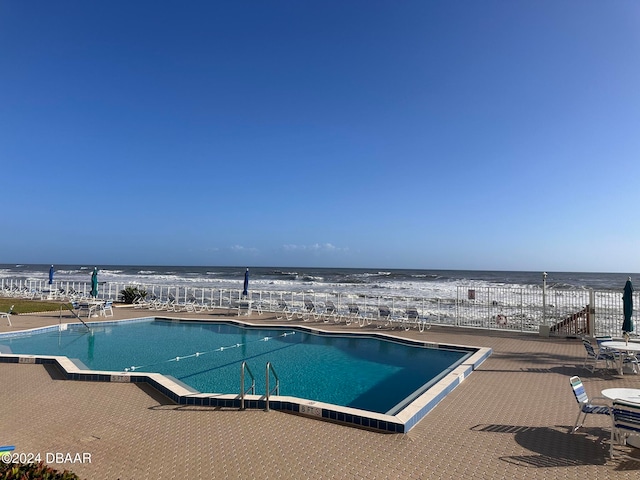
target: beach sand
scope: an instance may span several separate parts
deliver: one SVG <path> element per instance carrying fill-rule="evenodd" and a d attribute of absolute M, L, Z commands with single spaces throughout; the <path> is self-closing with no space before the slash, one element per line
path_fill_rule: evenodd
<path fill-rule="evenodd" d="M 240 411 L 175 405 L 146 385 L 64 381 L 53 367 L 0 363 L 0 444 L 16 445 L 16 452 L 90 454 L 90 463 L 51 464 L 54 468 L 71 470 L 83 478 L 99 479 L 238 478 L 400 478 L 404 479 L 441 478 L 521 478 L 568 479 L 599 478 L 636 479 L 640 473 L 640 454 L 637 462 L 608 457 L 609 417 L 589 416 L 586 427 L 573 436 L 567 433 L 575 421 L 577 405 L 568 382 L 571 375 L 581 375 L 590 397 L 609 387 L 638 387 L 639 376 L 591 374 L 581 367 L 585 350 L 577 339 L 546 339 L 533 335 L 438 327 L 422 333 L 397 331 L 393 334 L 445 343 L 492 347 L 495 353 L 406 435 L 382 434 L 275 411 Z M 2 322 L 0 332 L 74 321 L 70 316 L 60 319 L 58 313 L 12 316 L 13 328 Z M 156 312 L 116 306 L 113 319 L 161 315 L 183 318 L 239 318 L 230 312 L 192 314 Z M 284 323 L 271 316 L 252 315 L 241 319 L 266 324 Z M 320 323 L 321 328 L 353 331 L 359 327 Z"/>

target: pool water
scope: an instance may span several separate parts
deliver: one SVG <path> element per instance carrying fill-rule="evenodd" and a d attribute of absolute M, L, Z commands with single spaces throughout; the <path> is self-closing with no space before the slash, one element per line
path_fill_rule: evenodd
<path fill-rule="evenodd" d="M 307 333 L 295 329 L 243 327 L 229 324 L 158 320 L 147 320 L 105 325 L 94 324 L 89 332 L 82 326 L 70 326 L 67 330 L 0 339 L 0 344 L 19 354 L 60 355 L 79 360 L 90 370 L 154 372 L 172 376 L 201 392 L 220 393 L 240 393 L 240 365 L 244 359 L 256 378 L 256 393 L 263 394 L 265 390 L 265 365 L 271 361 L 280 380 L 280 394 L 382 413 L 394 412 L 410 398 L 421 392 L 470 355 L 469 351 L 424 348 L 375 338 Z"/>

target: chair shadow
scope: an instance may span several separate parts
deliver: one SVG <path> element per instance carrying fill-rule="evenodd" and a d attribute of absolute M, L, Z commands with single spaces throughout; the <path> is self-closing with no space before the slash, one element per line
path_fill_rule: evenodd
<path fill-rule="evenodd" d="M 534 368 L 526 367 L 515 369 L 505 370 L 487 369 L 478 368 L 477 372 L 511 372 L 515 371 L 527 373 L 539 373 L 543 374 L 554 373 L 569 377 L 574 375 L 578 375 L 582 378 L 591 378 L 605 380 L 612 380 L 621 378 L 616 370 L 603 368 L 593 371 L 581 365 L 575 364 L 573 365 L 567 364 L 565 365 L 549 367 L 538 367 Z"/>
<path fill-rule="evenodd" d="M 549 372 L 563 375 L 564 376 L 571 376 L 579 374 L 583 378 L 597 378 L 605 380 L 613 380 L 619 378 L 618 372 L 614 369 L 608 369 L 600 368 L 593 371 L 581 365 L 564 365 L 550 368 Z"/>
<path fill-rule="evenodd" d="M 519 455 L 499 457 L 503 461 L 521 466 L 540 468 L 577 466 L 586 465 L 605 465 L 609 456 L 609 446 L 606 442 L 611 434 L 602 428 L 583 428 L 580 433 L 570 434 L 571 426 L 541 427 L 493 424 L 482 424 L 471 427 L 471 431 L 512 434 L 519 445 L 535 453 L 531 455 Z M 635 469 L 640 468 L 639 463 Z"/>

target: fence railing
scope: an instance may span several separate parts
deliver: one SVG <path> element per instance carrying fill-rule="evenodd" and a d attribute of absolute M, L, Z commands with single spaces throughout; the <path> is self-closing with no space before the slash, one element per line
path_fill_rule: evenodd
<path fill-rule="evenodd" d="M 367 319 L 379 319 L 383 310 L 399 317 L 415 310 L 428 324 L 537 333 L 542 326 L 548 327 L 550 334 L 559 336 L 600 335 L 620 336 L 623 317 L 622 292 L 581 289 L 576 290 L 535 287 L 490 287 L 474 288 L 458 286 L 455 298 L 385 296 L 367 296 L 345 292 L 318 293 L 282 291 L 252 290 L 248 298 L 242 296 L 242 290 L 154 284 L 128 284 L 112 282 L 99 283 L 97 299 L 121 301 L 121 291 L 130 286 L 146 292 L 147 297 L 163 302 L 171 298 L 180 303 L 194 302 L 211 307 L 238 308 L 240 303 L 249 300 L 261 311 L 278 312 L 284 300 L 292 311 L 305 312 L 310 304 L 319 306 L 334 305 L 338 315 L 351 315 L 354 310 Z M 65 300 L 88 297 L 91 290 L 91 282 L 54 281 L 50 286 L 46 280 L 4 279 L 0 280 L 0 295 L 42 299 Z M 640 293 L 634 292 L 634 305 L 640 305 Z"/>

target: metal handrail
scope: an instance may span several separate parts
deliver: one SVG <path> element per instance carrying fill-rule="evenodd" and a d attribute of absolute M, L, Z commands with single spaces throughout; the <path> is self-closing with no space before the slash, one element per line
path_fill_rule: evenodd
<path fill-rule="evenodd" d="M 89 330 L 91 330 L 90 328 L 81 318 L 67 303 L 61 303 L 60 306 L 60 312 L 59 316 L 60 320 L 62 318 L 62 314 L 63 308 L 64 307 L 68 310 Z"/>
<path fill-rule="evenodd" d="M 270 362 L 267 362 L 266 367 L 266 411 L 269 411 L 269 403 L 270 395 L 275 392 L 275 395 L 279 395 L 279 378 L 274 368 Z M 273 390 L 269 390 L 269 384 L 270 372 L 272 373 L 276 381 L 276 384 Z"/>
<path fill-rule="evenodd" d="M 255 378 L 249 367 L 244 360 L 241 365 L 241 372 L 240 377 L 241 385 L 240 390 L 241 406 L 241 410 L 245 410 L 245 395 L 247 391 L 251 391 L 251 394 L 255 394 Z M 245 369 L 251 378 L 251 386 L 245 390 Z"/>

